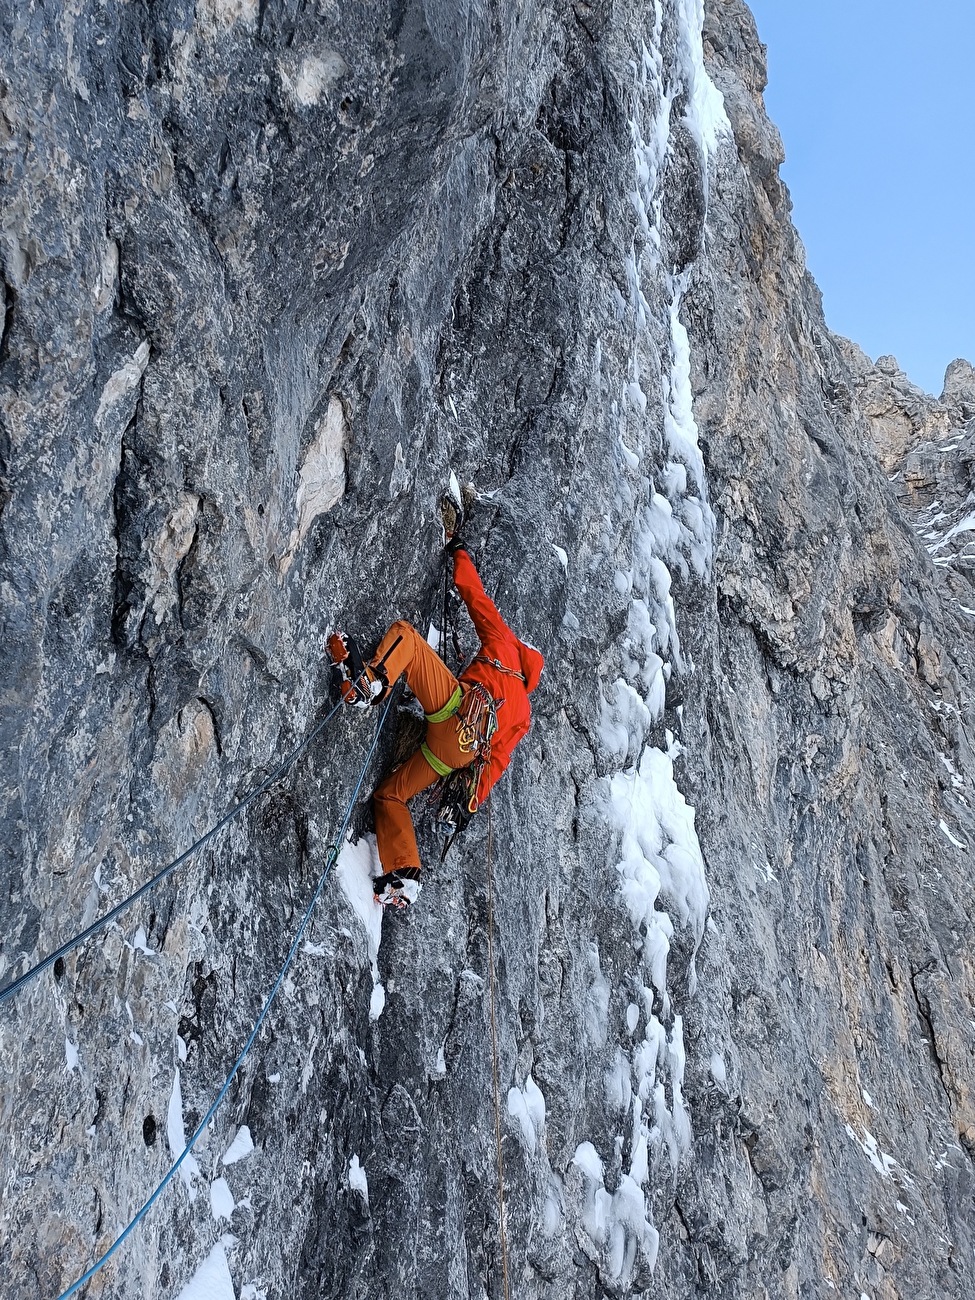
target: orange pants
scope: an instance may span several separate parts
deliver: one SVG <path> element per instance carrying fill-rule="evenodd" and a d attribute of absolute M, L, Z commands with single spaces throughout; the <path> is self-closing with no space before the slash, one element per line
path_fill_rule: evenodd
<path fill-rule="evenodd" d="M 375 665 L 385 658 L 384 670 L 391 685 L 404 673 L 407 684 L 428 716 L 425 744 L 439 761 L 452 769 L 468 766 L 474 755 L 462 751 L 458 745 L 456 718 L 452 717 L 440 722 L 430 721 L 429 716 L 442 710 L 460 688 L 460 684 L 438 655 L 411 624 L 402 620 L 394 623 L 379 644 L 371 662 Z M 413 756 L 396 767 L 376 789 L 373 798 L 378 851 L 384 873 L 405 867 L 420 868 L 419 851 L 407 803 L 415 795 L 435 782 L 439 774 L 419 749 Z"/>

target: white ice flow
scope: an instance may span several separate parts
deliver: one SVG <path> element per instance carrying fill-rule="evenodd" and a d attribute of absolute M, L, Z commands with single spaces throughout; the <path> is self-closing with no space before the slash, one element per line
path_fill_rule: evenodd
<path fill-rule="evenodd" d="M 618 978 L 620 997 L 606 996 L 603 1016 L 594 1016 L 594 1029 L 622 1003 L 621 1047 L 604 1080 L 607 1113 L 617 1126 L 613 1144 L 624 1158 L 612 1191 L 604 1183 L 604 1169 L 614 1165 L 610 1149 L 600 1153 L 593 1142 L 580 1143 L 573 1161 L 584 1177 L 583 1227 L 599 1249 L 608 1276 L 626 1288 L 641 1257 L 653 1268 L 660 1242 L 647 1201 L 651 1161 L 656 1155 L 675 1168 L 691 1147 L 693 1129 L 683 1093 L 686 1058 L 678 992 L 669 987 L 668 962 L 675 933 L 688 933 L 695 955 L 706 928 L 709 894 L 692 811 L 679 789 L 674 767 L 681 749 L 668 732 L 665 749 L 649 742 L 665 711 L 667 685 L 673 673 L 694 671 L 681 649 L 671 575 L 690 581 L 704 579 L 711 567 L 715 526 L 693 409 L 690 344 L 680 311 L 690 269 L 679 276 L 665 274 L 660 266 L 661 195 L 658 186 L 670 147 L 675 102 L 684 104 L 684 123 L 700 146 L 705 165 L 729 130 L 722 99 L 704 67 L 701 35 L 703 0 L 678 0 L 677 76 L 665 74 L 663 6 L 653 0 L 654 31 L 635 68 L 634 109 L 629 125 L 635 175 L 629 193 L 635 217 L 632 245 L 625 251 L 622 268 L 629 295 L 617 305 L 631 332 L 627 372 L 613 376 L 619 465 L 614 509 L 623 527 L 607 516 L 602 548 L 615 566 L 615 588 L 629 603 L 627 630 L 621 642 L 619 676 L 602 676 L 599 739 L 611 772 L 597 785 L 597 798 L 615 838 L 619 887 L 631 922 L 635 960 Z M 643 286 L 664 281 L 671 291 L 663 341 Z M 663 405 L 653 408 L 645 376 L 663 375 Z M 697 973 L 692 955 L 686 992 L 694 993 Z"/>

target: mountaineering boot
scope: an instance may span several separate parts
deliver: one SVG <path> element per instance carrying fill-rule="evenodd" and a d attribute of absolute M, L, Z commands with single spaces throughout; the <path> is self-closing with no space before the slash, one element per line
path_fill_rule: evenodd
<path fill-rule="evenodd" d="M 358 646 L 353 637 L 334 630 L 328 635 L 326 643 L 328 652 L 336 671 L 340 692 L 344 702 L 358 708 L 367 708 L 379 702 L 385 694 L 388 684 L 382 671 L 377 671 L 364 662 Z"/>
<path fill-rule="evenodd" d="M 403 867 L 380 876 L 373 881 L 374 900 L 384 907 L 394 907 L 400 909 L 405 909 L 415 903 L 421 889 L 419 867 Z"/>

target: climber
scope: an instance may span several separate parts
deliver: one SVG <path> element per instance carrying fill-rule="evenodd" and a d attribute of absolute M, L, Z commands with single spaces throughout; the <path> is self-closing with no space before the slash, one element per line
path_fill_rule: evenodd
<path fill-rule="evenodd" d="M 485 591 L 470 557 L 455 536 L 448 538 L 447 547 L 453 554 L 453 581 L 470 614 L 481 643 L 478 653 L 457 679 L 416 628 L 401 620 L 392 624 L 367 665 L 361 662 L 353 638 L 334 632 L 328 638 L 329 652 L 340 673 L 342 694 L 346 702 L 365 709 L 379 702 L 402 674 L 424 710 L 427 728 L 421 748 L 383 779 L 373 797 L 378 852 L 383 872 L 374 882 L 374 898 L 384 906 L 404 908 L 415 902 L 420 890 L 421 865 L 415 833 L 407 803 L 415 795 L 454 771 L 471 767 L 468 801 L 470 814 L 483 802 L 509 763 L 516 744 L 529 730 L 531 712 L 528 695 L 537 686 L 544 663 L 541 653 L 517 639 Z"/>

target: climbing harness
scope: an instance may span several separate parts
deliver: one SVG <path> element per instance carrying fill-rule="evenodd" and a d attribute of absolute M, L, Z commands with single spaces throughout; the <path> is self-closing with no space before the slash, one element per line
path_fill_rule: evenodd
<path fill-rule="evenodd" d="M 150 1196 L 106 1252 L 75 1282 L 59 1296 L 57 1300 L 67 1300 L 89 1282 L 111 1258 L 158 1199 L 211 1121 L 253 1045 L 285 978 L 309 924 L 318 899 L 339 855 L 339 846 L 344 842 L 357 800 L 397 692 L 389 693 L 372 742 L 345 812 L 338 835 L 329 847 L 323 871 L 280 970 L 247 1041 L 216 1098 L 190 1137 L 183 1150 Z"/>
<path fill-rule="evenodd" d="M 14 980 L 0 988 L 0 1004 L 14 996 L 23 986 L 113 922 L 121 913 L 159 884 L 207 844 L 232 820 L 244 811 L 286 773 L 305 749 L 321 734 L 341 707 L 341 699 L 331 709 L 322 721 L 302 740 L 290 752 L 269 778 L 232 808 L 203 836 L 149 880 L 105 914 Z"/>
<path fill-rule="evenodd" d="M 494 952 L 493 863 L 493 826 L 490 799 L 487 803 L 487 839 L 486 862 L 488 921 L 489 1004 L 492 1047 L 492 1063 L 498 1192 L 499 1235 L 501 1250 L 504 1300 L 510 1300 L 504 1193 L 504 1170 L 502 1142 L 498 1039 L 496 1005 L 496 976 Z"/>

